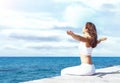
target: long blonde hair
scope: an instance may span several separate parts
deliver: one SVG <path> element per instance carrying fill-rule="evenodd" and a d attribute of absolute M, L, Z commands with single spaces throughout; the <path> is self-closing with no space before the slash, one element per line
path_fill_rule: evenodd
<path fill-rule="evenodd" d="M 89 41 L 90 42 L 88 42 L 91 47 L 94 48 L 97 46 L 97 32 L 96 27 L 93 23 L 89 22 L 87 22 L 85 26 L 86 30 L 87 28 L 87 33 L 88 33 L 90 37 L 88 37 Z"/>

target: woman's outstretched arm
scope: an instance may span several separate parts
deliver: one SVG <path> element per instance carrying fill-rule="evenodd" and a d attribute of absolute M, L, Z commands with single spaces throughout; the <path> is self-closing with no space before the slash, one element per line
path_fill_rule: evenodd
<path fill-rule="evenodd" d="M 87 40 L 87 39 L 79 35 L 78 35 L 71 31 L 67 31 L 67 34 L 71 36 L 76 40 L 86 42 Z"/>
<path fill-rule="evenodd" d="M 102 38 L 101 38 L 97 41 L 98 45 L 101 41 L 104 41 L 108 39 L 105 37 Z"/>

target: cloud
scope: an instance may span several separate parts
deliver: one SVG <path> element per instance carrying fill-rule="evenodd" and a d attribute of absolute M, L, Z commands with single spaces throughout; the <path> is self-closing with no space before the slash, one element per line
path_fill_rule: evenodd
<path fill-rule="evenodd" d="M 39 51 L 39 53 L 44 55 L 52 55 L 52 56 L 56 56 L 57 53 L 57 56 L 73 56 L 73 55 L 78 55 L 77 50 L 76 49 L 77 47 L 76 46 L 73 46 L 73 47 L 72 46 L 54 46 L 55 43 L 52 43 L 51 45 L 44 45 L 44 46 L 29 46 L 27 48 L 30 49 L 30 50 Z M 69 52 L 70 50 L 71 52 Z M 52 46 L 52 45 L 54 45 Z M 58 42 L 57 42 L 58 43 Z M 67 50 L 66 50 L 67 49 Z"/>
<path fill-rule="evenodd" d="M 44 49 L 47 50 L 52 50 L 50 49 L 54 50 L 58 50 L 58 51 L 62 49 L 72 49 L 70 48 L 74 49 L 78 47 L 75 46 L 73 47 L 61 46 L 55 47 L 51 45 L 52 46 L 32 46 L 27 48 L 38 50 Z"/>
<path fill-rule="evenodd" d="M 3 0 L 5 1 L 0 1 L 0 12 L 1 10 L 0 17 L 0 47 L 1 45 L 0 51 L 1 55 L 27 55 L 39 55 L 37 56 L 46 55 L 75 55 L 79 56 L 79 50 L 77 50 L 77 45 L 81 42 L 77 42 L 70 37 L 66 34 L 66 30 L 72 30 L 76 33 L 80 34 L 83 27 L 86 21 L 89 21 L 94 22 L 97 28 L 99 37 L 107 36 L 108 40 L 104 42 L 97 46 L 98 47 L 94 50 L 94 54 L 95 56 L 102 55 L 108 55 L 110 56 L 115 55 L 119 55 L 119 51 L 120 47 L 118 43 L 120 40 L 119 36 L 120 36 L 119 32 L 120 28 L 119 30 L 120 22 L 119 24 L 120 14 L 119 10 L 120 8 L 120 1 L 118 0 L 114 1 L 114 0 L 84 0 L 46 0 L 36 0 L 32 1 L 28 0 Z"/>
<path fill-rule="evenodd" d="M 76 3 L 68 6 L 67 7 L 65 10 L 65 13 L 64 18 L 69 24 L 70 26 L 77 27 L 77 28 L 82 25 L 88 20 L 90 20 L 93 15 L 94 17 L 95 11 L 87 7 L 81 6 L 83 5 L 77 4 Z"/>
<path fill-rule="evenodd" d="M 56 36 L 45 37 L 33 36 L 26 36 L 19 34 L 12 34 L 11 33 L 10 38 L 13 38 L 19 40 L 23 40 L 31 42 L 30 41 L 36 42 L 35 41 L 39 42 L 42 41 L 40 42 L 49 41 L 47 42 L 55 41 L 59 41 L 58 37 Z"/>
<path fill-rule="evenodd" d="M 1 0 L 0 3 L 1 1 L 1 7 L 3 8 L 16 10 L 21 11 L 34 12 L 39 12 L 39 10 L 40 10 L 44 11 L 42 10 L 48 11 L 50 11 L 46 9 L 49 9 L 50 6 L 52 9 L 54 4 L 50 1 L 52 0 L 46 0 L 48 1 L 44 0 L 33 0 L 35 1 L 29 0 L 3 0 L 5 1 Z"/>
<path fill-rule="evenodd" d="M 107 0 L 102 1 L 100 0 L 95 1 L 93 0 L 89 0 L 91 1 L 87 0 L 81 1 L 77 0 L 73 1 L 75 0 L 70 0 L 69 2 L 68 0 L 69 5 L 66 7 L 65 12 L 64 18 L 69 24 L 70 25 L 76 27 L 81 27 L 82 24 L 83 26 L 86 21 L 91 21 L 93 22 L 100 27 L 102 27 L 104 30 L 104 27 L 110 27 L 110 29 L 114 29 L 111 27 L 117 26 L 115 27 L 120 26 L 119 23 L 119 16 L 120 12 L 118 11 L 120 7 L 120 5 L 119 7 L 120 1 L 117 0 L 117 2 L 113 1 L 115 0 L 110 0 L 110 2 Z M 80 2 L 78 3 L 75 2 Z M 68 1 L 64 1 L 66 2 Z M 70 2 L 72 3 L 69 3 Z M 103 20 L 105 21 L 102 21 Z"/>
<path fill-rule="evenodd" d="M 50 48 L 49 52 L 50 50 L 52 51 L 58 48 L 59 49 L 58 51 L 62 50 L 62 48 L 64 49 L 74 47 L 76 46 L 76 43 L 72 43 L 67 40 L 68 38 L 69 40 L 69 38 L 66 33 L 65 31 L 61 30 L 31 30 L 15 29 L 5 29 L 1 31 L 0 35 L 1 37 L 0 36 L 1 42 L 0 41 L 1 49 L 12 50 L 27 50 L 34 49 L 35 52 L 35 49 L 38 51 L 37 49 L 41 50 L 45 50 L 46 49 L 47 51 L 47 46 L 49 50 Z M 38 52 L 39 55 L 42 52 Z M 45 54 L 47 53 L 45 52 L 44 52 Z"/>
<path fill-rule="evenodd" d="M 41 29 L 42 28 L 43 29 L 48 28 L 52 28 L 57 21 L 53 18 L 51 17 L 49 13 L 30 13 L 32 14 L 21 12 L 7 11 L 3 11 L 0 15 L 1 19 L 0 20 L 0 25 L 12 28 L 21 28 L 26 29 L 24 28 L 29 29 Z M 41 15 L 42 18 L 40 18 Z M 45 19 L 42 19 L 43 18 Z"/>
<path fill-rule="evenodd" d="M 6 50 L 20 50 L 20 47 L 18 47 L 13 45 L 7 44 L 9 45 L 4 45 L 2 48 Z"/>

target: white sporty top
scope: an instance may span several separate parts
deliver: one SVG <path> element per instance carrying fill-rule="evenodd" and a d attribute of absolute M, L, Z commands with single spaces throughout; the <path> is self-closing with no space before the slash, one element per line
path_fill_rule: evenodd
<path fill-rule="evenodd" d="M 79 44 L 80 55 L 81 54 L 86 56 L 90 56 L 92 53 L 93 48 L 91 47 L 86 47 L 86 43 L 82 42 Z"/>

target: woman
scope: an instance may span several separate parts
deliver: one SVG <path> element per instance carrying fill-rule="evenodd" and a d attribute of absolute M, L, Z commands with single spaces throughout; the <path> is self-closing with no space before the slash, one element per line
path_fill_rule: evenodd
<path fill-rule="evenodd" d="M 76 40 L 80 41 L 79 50 L 80 48 L 80 53 L 81 65 L 79 66 L 70 67 L 66 68 L 61 71 L 61 75 L 93 75 L 95 72 L 95 67 L 91 59 L 91 56 L 93 48 L 95 48 L 97 45 L 98 44 L 102 41 L 106 40 L 108 38 L 99 38 L 101 39 L 97 40 L 97 33 L 96 28 L 94 24 L 90 22 L 87 22 L 84 28 L 83 29 L 83 36 L 78 35 L 71 31 L 67 31 L 67 34 L 71 36 Z"/>

